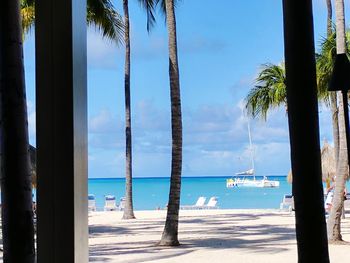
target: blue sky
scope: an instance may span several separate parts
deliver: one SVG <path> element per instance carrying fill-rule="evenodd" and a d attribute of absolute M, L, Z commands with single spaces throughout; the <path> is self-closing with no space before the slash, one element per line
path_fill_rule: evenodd
<path fill-rule="evenodd" d="M 183 0 L 178 5 L 176 13 L 177 19 L 180 73 L 184 134 L 183 163 L 183 176 L 230 175 L 249 168 L 249 159 L 247 123 L 241 112 L 243 101 L 248 92 L 254 85 L 254 81 L 261 64 L 268 62 L 280 63 L 283 59 L 282 1 L 272 0 L 233 1 L 229 0 L 220 1 L 220 6 L 208 0 Z M 132 67 L 131 80 L 133 144 L 133 171 L 135 177 L 169 176 L 171 157 L 170 104 L 168 69 L 167 34 L 163 15 L 157 15 L 158 23 L 149 35 L 146 30 L 146 17 L 136 1 L 130 0 L 130 7 L 132 54 Z M 92 28 L 88 28 L 88 107 L 89 129 L 89 177 L 123 177 L 125 173 L 124 134 L 124 89 L 123 84 L 124 48 L 101 38 L 99 32 Z M 287 174 L 290 168 L 289 145 L 286 111 L 282 108 L 271 111 L 266 122 L 259 120 L 250 120 L 256 170 L 257 174 Z M 29 120 L 30 142 L 35 145 L 35 102 L 34 87 L 35 81 L 34 32 L 27 37 L 24 48 Z M 315 36 L 316 48 L 326 29 L 326 8 L 324 0 L 315 0 L 314 5 Z M 320 118 L 321 138 L 332 141 L 329 110 L 320 104 Z M 121 12 L 121 1 L 114 1 L 116 8 Z M 350 9 L 350 0 L 346 0 L 346 7 Z"/>

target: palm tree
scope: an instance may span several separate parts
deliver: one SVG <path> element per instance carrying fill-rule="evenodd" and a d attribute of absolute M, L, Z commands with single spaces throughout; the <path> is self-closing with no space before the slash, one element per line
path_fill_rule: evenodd
<path fill-rule="evenodd" d="M 258 85 L 250 91 L 246 99 L 246 107 L 249 113 L 254 117 L 260 117 L 266 119 L 268 110 L 281 105 L 286 105 L 286 88 L 284 84 L 285 80 L 285 76 L 284 67 L 271 64 L 265 64 L 257 79 Z M 328 92 L 328 84 L 331 78 L 337 52 L 336 47 L 336 33 L 332 32 L 330 36 L 322 40 L 321 45 L 320 53 L 316 55 L 317 80 L 318 90 L 318 98 L 327 102 L 332 99 L 332 92 Z M 342 213 L 342 206 L 338 207 L 342 203 L 346 177 L 347 177 L 347 163 L 344 119 L 343 110 L 339 110 L 339 128 L 340 148 L 337 169 L 337 174 L 342 174 L 342 179 L 336 178 L 340 181 L 338 195 L 334 195 L 334 206 L 341 210 L 334 214 L 335 218 L 330 217 L 328 221 L 328 232 L 329 238 L 336 240 L 341 238 L 340 231 L 340 216 Z M 336 238 L 330 238 L 330 228 L 334 231 Z M 350 45 L 347 45 L 346 52 L 350 58 Z M 350 43 L 350 32 L 346 33 L 347 42 Z M 342 100 L 339 99 L 339 109 L 343 108 Z M 334 126 L 334 118 L 332 118 L 332 123 Z"/>
<path fill-rule="evenodd" d="M 318 88 L 323 97 L 327 102 L 329 101 L 332 117 L 333 137 L 334 141 L 335 157 L 336 163 L 338 162 L 339 150 L 339 122 L 338 117 L 339 111 L 337 103 L 337 93 L 332 91 L 327 93 L 329 82 L 331 78 L 337 53 L 336 48 L 336 32 L 332 32 L 328 37 L 323 39 L 321 43 L 321 48 L 320 53 L 316 55 L 317 63 L 317 80 Z M 346 37 L 349 43 L 350 37 L 350 31 L 346 32 Z M 350 45 L 347 45 L 346 53 L 350 56 Z"/>
<path fill-rule="evenodd" d="M 345 124 L 344 107 L 348 107 L 348 105 L 344 105 L 342 93 L 338 94 L 339 104 L 339 114 L 338 112 L 339 120 L 339 156 L 336 173 L 336 177 L 334 190 L 333 203 L 327 224 L 328 239 L 331 241 L 342 241 L 341 228 L 341 216 L 343 211 L 344 197 L 345 181 L 348 176 L 348 163 L 347 148 L 346 133 Z M 336 38 L 337 46 L 337 54 L 345 54 L 347 50 L 346 49 L 345 15 L 344 10 L 344 0 L 335 0 L 336 14 L 336 30 L 337 34 Z"/>
<path fill-rule="evenodd" d="M 268 111 L 274 108 L 281 106 L 287 107 L 286 102 L 285 71 L 284 64 L 276 65 L 269 63 L 262 65 L 262 68 L 256 79 L 256 86 L 250 90 L 245 100 L 247 109 L 249 114 L 254 117 L 259 117 L 266 120 Z M 328 84 L 331 78 L 336 55 L 336 33 L 332 31 L 332 34 L 327 38 L 322 39 L 320 46 L 320 53 L 316 54 L 317 79 L 318 93 L 319 99 L 325 101 L 328 106 L 330 100 L 331 102 L 333 93 L 328 91 Z M 350 31 L 346 33 L 349 44 L 350 42 Z M 347 45 L 347 53 L 350 57 L 350 45 Z M 334 118 L 332 124 L 334 125 Z"/>
<path fill-rule="evenodd" d="M 116 12 L 111 0 L 87 0 L 87 24 L 95 26 L 102 34 L 102 36 L 108 38 L 117 42 L 121 42 L 124 28 L 124 25 L 121 16 Z M 34 25 L 35 21 L 35 0 L 21 0 L 21 10 L 23 33 L 27 34 Z"/>
<path fill-rule="evenodd" d="M 177 48 L 176 18 L 175 15 L 175 0 L 162 0 L 161 3 L 163 9 L 166 13 L 166 19 L 168 31 L 169 63 L 170 90 L 171 100 L 171 113 L 172 135 L 172 155 L 171 174 L 169 198 L 166 221 L 162 236 L 159 244 L 165 246 L 179 246 L 178 235 L 178 229 L 181 183 L 182 161 L 182 129 L 181 104 L 180 87 L 179 72 Z"/>
<path fill-rule="evenodd" d="M 256 80 L 257 84 L 248 94 L 246 98 L 246 106 L 248 113 L 255 117 L 261 117 L 266 121 L 268 110 L 273 108 L 278 107 L 282 105 L 286 106 L 286 83 L 285 69 L 283 64 L 279 65 L 269 64 L 262 64 L 262 69 L 259 74 Z"/>
<path fill-rule="evenodd" d="M 130 63 L 131 65 L 130 57 L 131 53 L 130 38 L 130 32 L 129 13 L 128 0 L 123 0 L 124 19 L 125 29 L 124 33 L 125 51 L 125 76 L 124 80 L 125 94 L 125 118 L 126 126 L 125 130 L 126 136 L 126 182 L 125 207 L 123 215 L 123 219 L 135 219 L 133 208 L 132 191 L 132 144 L 131 121 L 131 110 L 130 103 L 131 105 L 130 90 Z M 155 18 L 153 14 L 155 4 L 154 0 L 138 0 L 145 9 L 147 13 L 147 30 L 149 31 L 155 21 Z"/>
<path fill-rule="evenodd" d="M 1 134 L 0 138 L 1 152 L 1 194 L 2 204 L 1 209 L 3 236 L 3 259 L 5 263 L 16 262 L 24 262 L 33 263 L 35 259 L 33 215 L 32 206 L 32 195 L 31 180 L 29 163 L 29 151 L 26 102 L 22 34 L 20 19 L 20 5 L 19 0 L 4 0 L 0 12 L 0 74 L 1 78 L 0 87 L 0 124 Z"/>
<path fill-rule="evenodd" d="M 322 185 L 321 180 L 321 166 L 319 132 L 316 75 L 316 69 L 314 43 L 314 36 L 312 16 L 312 1 L 305 1 L 283 0 L 284 20 L 284 31 L 286 74 L 289 131 L 290 137 L 292 171 L 294 175 L 292 190 L 294 198 L 295 208 L 296 235 L 298 250 L 298 262 L 329 262 L 329 258 Z"/>

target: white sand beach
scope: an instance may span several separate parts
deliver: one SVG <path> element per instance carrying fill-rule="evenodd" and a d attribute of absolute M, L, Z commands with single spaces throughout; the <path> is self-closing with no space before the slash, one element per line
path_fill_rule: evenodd
<path fill-rule="evenodd" d="M 135 211 L 136 220 L 121 220 L 122 212 L 93 212 L 89 213 L 90 236 L 89 240 L 90 248 L 90 262 L 121 262 L 125 263 L 138 262 L 159 262 L 202 263 L 207 262 L 276 263 L 297 263 L 297 252 L 294 228 L 294 214 L 275 210 L 188 210 L 180 212 L 179 238 L 181 246 L 174 248 L 159 247 L 155 245 L 161 237 L 165 219 L 166 211 Z M 344 245 L 329 245 L 330 257 L 332 263 L 345 262 L 350 256 L 350 246 Z M 346 219 L 342 221 L 342 233 L 344 241 L 350 241 L 350 216 L 348 213 Z"/>

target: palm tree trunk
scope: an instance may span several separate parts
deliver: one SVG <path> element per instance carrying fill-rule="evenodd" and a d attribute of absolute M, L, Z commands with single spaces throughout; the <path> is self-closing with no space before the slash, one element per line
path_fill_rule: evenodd
<path fill-rule="evenodd" d="M 345 17 L 344 4 L 344 0 L 335 0 L 336 20 L 336 31 L 337 35 L 336 36 L 337 54 L 345 54 L 346 52 L 346 45 L 345 26 Z"/>
<path fill-rule="evenodd" d="M 179 245 L 178 236 L 179 209 L 180 203 L 181 180 L 182 162 L 182 125 L 181 108 L 180 85 L 178 64 L 176 30 L 176 21 L 174 7 L 174 0 L 165 0 L 166 8 L 166 15 L 169 38 L 169 70 L 170 82 L 171 104 L 172 139 L 172 158 L 171 175 L 169 199 L 167 211 L 167 215 L 164 229 L 161 240 L 159 244 L 166 246 L 175 246 Z"/>
<path fill-rule="evenodd" d="M 340 145 L 339 158 L 337 166 L 335 183 L 334 192 L 331 211 L 329 217 L 327 224 L 328 239 L 331 241 L 342 241 L 341 228 L 341 216 L 343 212 L 344 191 L 345 187 L 345 182 L 348 172 L 348 162 L 346 138 L 344 120 L 344 111 L 340 109 L 339 114 L 339 125 L 340 141 Z M 339 100 L 339 108 L 342 109 L 346 105 L 343 105 L 343 97 L 340 93 Z"/>
<path fill-rule="evenodd" d="M 293 182 L 292 189 L 295 205 L 296 236 L 298 249 L 298 263 L 312 262 L 329 263 L 328 247 L 323 197 L 319 132 L 316 74 L 312 5 L 312 0 L 297 1 L 293 0 L 283 0 L 284 18 L 284 30 L 286 77 L 288 116 L 291 150 L 291 156 L 293 176 Z"/>
<path fill-rule="evenodd" d="M 23 61 L 23 48 L 20 15 L 19 0 L 4 0 L 0 12 L 0 107 L 1 171 L 2 224 L 3 236 L 3 257 L 5 263 L 16 262 L 33 263 L 35 259 L 33 213 L 32 208 L 32 196 L 30 168 L 26 102 L 24 68 Z"/>
<path fill-rule="evenodd" d="M 125 121 L 126 129 L 125 127 L 126 137 L 126 194 L 125 206 L 124 210 L 123 219 L 133 219 L 135 218 L 133 210 L 132 191 L 132 142 L 131 125 L 130 88 L 130 28 L 129 19 L 128 0 L 123 0 L 124 17 L 125 29 L 125 43 L 126 47 L 125 56 Z"/>
<path fill-rule="evenodd" d="M 339 118 L 339 157 L 337 165 L 335 185 L 334 189 L 334 193 L 330 215 L 327 223 L 327 227 L 328 239 L 331 241 L 342 241 L 341 230 L 341 217 L 343 210 L 344 201 L 344 197 L 345 181 L 348 175 L 348 158 L 345 123 L 344 108 L 349 106 L 345 104 L 347 100 L 347 94 L 343 92 L 338 92 L 339 105 L 339 110 L 338 114 Z M 335 6 L 336 10 L 337 54 L 342 54 L 346 53 L 345 23 L 344 0 L 335 0 Z"/>
<path fill-rule="evenodd" d="M 330 92 L 330 100 L 332 119 L 333 137 L 334 143 L 335 161 L 336 165 L 338 163 L 339 155 L 339 120 L 338 116 L 339 110 L 338 112 L 337 97 L 337 92 L 331 91 Z"/>
<path fill-rule="evenodd" d="M 332 118 L 333 135 L 335 154 L 335 161 L 337 165 L 339 153 L 339 128 L 338 115 L 337 94 L 336 92 L 330 92 L 330 102 Z M 330 37 L 332 33 L 332 4 L 331 0 L 326 0 L 327 8 L 327 37 Z"/>
<path fill-rule="evenodd" d="M 326 0 L 327 8 L 327 36 L 330 36 L 332 33 L 332 4 L 331 0 Z"/>

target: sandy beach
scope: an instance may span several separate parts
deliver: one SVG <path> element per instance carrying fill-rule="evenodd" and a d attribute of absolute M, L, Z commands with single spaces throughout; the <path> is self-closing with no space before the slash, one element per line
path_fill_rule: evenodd
<path fill-rule="evenodd" d="M 136 262 L 176 262 L 187 263 L 206 262 L 277 263 L 297 263 L 297 252 L 294 228 L 294 213 L 282 212 L 275 210 L 188 210 L 180 212 L 179 238 L 181 246 L 174 248 L 168 248 L 155 246 L 161 236 L 165 219 L 166 211 L 135 211 L 136 220 L 121 220 L 122 212 L 93 212 L 89 214 L 90 236 L 89 240 L 90 248 L 90 262 Z M 331 262 L 343 262 L 350 257 L 350 247 L 346 245 L 329 245 Z M 350 215 L 348 214 L 346 219 L 342 221 L 343 240 L 350 241 Z"/>

